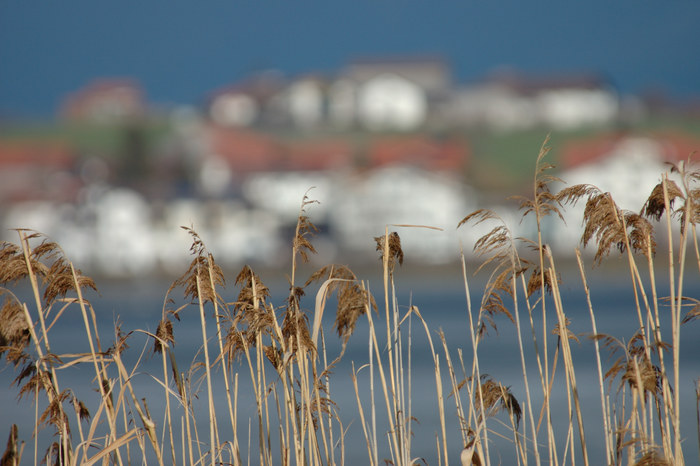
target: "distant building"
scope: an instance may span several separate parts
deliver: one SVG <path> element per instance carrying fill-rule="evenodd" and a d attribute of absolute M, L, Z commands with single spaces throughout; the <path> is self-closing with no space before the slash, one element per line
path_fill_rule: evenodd
<path fill-rule="evenodd" d="M 443 92 L 451 87 L 452 76 L 450 67 L 447 61 L 438 57 L 406 57 L 386 58 L 381 57 L 373 59 L 354 60 L 340 70 L 340 78 L 348 79 L 358 84 L 364 83 L 388 73 L 397 75 L 409 80 L 421 88 L 428 94 L 435 94 Z"/>
<path fill-rule="evenodd" d="M 432 171 L 451 171 L 458 176 L 466 167 L 469 157 L 469 149 L 464 141 L 456 140 L 439 140 L 422 135 L 398 135 L 378 137 L 372 140 L 368 145 L 367 166 L 371 168 L 378 168 L 390 165 L 406 165 Z"/>
<path fill-rule="evenodd" d="M 329 105 L 333 121 L 337 126 L 344 127 L 355 125 L 367 129 L 376 131 L 389 130 L 408 131 L 417 129 L 426 124 L 430 118 L 433 100 L 443 97 L 451 86 L 451 72 L 446 62 L 436 58 L 419 59 L 389 59 L 356 61 L 349 64 L 341 70 L 329 93 Z"/>
<path fill-rule="evenodd" d="M 299 172 L 322 172 L 351 169 L 355 164 L 355 149 L 351 141 L 339 138 L 320 138 L 293 140 L 288 141 L 274 136 L 250 129 L 227 128 L 216 125 L 208 125 L 205 130 L 205 142 L 200 157 L 202 167 L 200 185 L 213 194 L 224 195 L 230 186 L 222 185 L 216 188 L 221 180 L 224 184 L 243 182 L 247 177 L 258 176 L 262 173 Z"/>
<path fill-rule="evenodd" d="M 286 110 L 292 126 L 298 129 L 304 130 L 315 129 L 323 125 L 327 119 L 327 107 L 326 103 L 327 99 L 327 82 L 319 76 L 309 75 L 294 80 L 283 92 L 281 96 L 286 104 Z"/>
<path fill-rule="evenodd" d="M 81 184 L 80 180 L 74 173 L 76 159 L 75 154 L 67 144 L 56 141 L 49 142 L 33 141 L 0 141 L 0 201 L 9 202 L 17 202 L 31 200 L 56 200 L 70 201 L 74 200 Z"/>
<path fill-rule="evenodd" d="M 433 172 L 405 165 L 392 165 L 368 172 L 359 172 L 354 176 L 346 178 L 332 190 L 330 201 L 332 208 L 328 210 L 331 232 L 345 250 L 359 257 L 370 257 L 375 254 L 372 238 L 384 234 L 387 227 L 392 231 L 398 230 L 406 257 L 418 262 L 433 263 L 444 263 L 454 260 L 459 254 L 458 233 L 456 229 L 457 221 L 476 208 L 475 194 L 452 172 Z M 410 227 L 401 227 L 396 225 L 420 225 L 434 228 Z"/>
<path fill-rule="evenodd" d="M 579 184 L 590 184 L 599 188 L 601 192 L 609 192 L 619 208 L 634 212 L 640 212 L 653 189 L 661 181 L 663 173 L 670 173 L 670 167 L 666 162 L 677 163 L 688 158 L 693 151 L 700 149 L 700 139 L 673 133 L 666 134 L 636 135 L 618 134 L 612 133 L 589 140 L 569 142 L 562 150 L 562 171 L 558 176 L 569 186 Z M 573 207 L 569 206 L 565 209 L 565 223 L 555 219 L 552 227 L 546 230 L 553 236 L 547 240 L 571 253 L 574 247 L 579 245 L 585 198 Z M 670 174 L 673 179 L 678 174 Z"/>
<path fill-rule="evenodd" d="M 267 71 L 249 77 L 241 82 L 227 86 L 212 93 L 206 104 L 208 117 L 216 124 L 225 127 L 246 127 L 265 126 L 278 123 L 284 118 L 284 110 L 279 98 L 280 92 L 285 88 L 285 81 L 280 73 L 273 71 Z"/>
<path fill-rule="evenodd" d="M 207 112 L 211 120 L 220 125 L 229 127 L 288 128 L 311 130 L 322 128 L 353 129 L 357 128 L 375 131 L 411 131 L 422 127 L 429 121 L 435 101 L 445 98 L 451 85 L 450 71 L 445 61 L 437 59 L 406 59 L 368 60 L 352 62 L 341 69 L 335 77 L 329 78 L 316 74 L 306 74 L 287 81 L 278 73 L 268 72 L 253 76 L 241 82 L 217 91 L 208 99 Z"/>
<path fill-rule="evenodd" d="M 252 130 L 221 127 L 217 125 L 207 125 L 205 129 L 205 143 L 203 157 L 215 157 L 221 159 L 236 177 L 250 172 L 271 171 L 277 170 L 281 162 L 281 145 L 272 137 Z"/>
<path fill-rule="evenodd" d="M 146 104 L 143 92 L 138 83 L 130 79 L 100 79 L 92 82 L 83 88 L 69 95 L 65 100 L 60 111 L 61 117 L 72 121 L 86 121 L 102 123 L 114 123 L 142 116 L 146 113 Z"/>
<path fill-rule="evenodd" d="M 284 146 L 282 160 L 278 170 L 299 171 L 335 171 L 351 169 L 356 165 L 356 148 L 352 141 L 340 137 L 332 138 L 325 137 L 287 142 Z"/>
<path fill-rule="evenodd" d="M 564 145 L 561 150 L 561 168 L 567 171 L 576 169 L 582 166 L 593 166 L 602 162 L 615 154 L 630 141 L 647 141 L 646 147 L 654 147 L 655 158 L 661 163 L 668 162 L 674 163 L 684 160 L 700 149 L 700 138 L 677 131 L 652 132 L 639 137 L 623 132 L 609 132 L 600 134 L 595 137 L 581 140 L 571 140 Z"/>
<path fill-rule="evenodd" d="M 506 131 L 539 127 L 568 130 L 581 127 L 610 125 L 622 117 L 622 104 L 612 86 L 600 76 L 586 73 L 562 75 L 528 76 L 508 70 L 495 73 L 478 83 L 456 88 L 452 81 L 451 70 L 446 61 L 439 58 L 406 57 L 397 59 L 385 58 L 352 61 L 331 77 L 309 73 L 289 80 L 274 72 L 265 72 L 215 92 L 208 101 L 207 112 L 212 121 L 225 127 L 248 127 L 262 129 L 294 129 L 308 131 L 327 129 L 411 132 L 427 128 L 482 127 Z"/>
<path fill-rule="evenodd" d="M 618 117 L 620 104 L 617 94 L 605 80 L 595 75 L 584 74 L 561 76 L 533 77 L 525 76 L 511 72 L 502 72 L 491 76 L 482 82 L 465 88 L 455 90 L 454 95 L 450 102 L 443 110 L 443 120 L 464 126 L 483 126 L 503 130 L 514 130 L 542 126 L 554 129 L 572 129 L 589 126 L 604 126 L 615 122 Z"/>

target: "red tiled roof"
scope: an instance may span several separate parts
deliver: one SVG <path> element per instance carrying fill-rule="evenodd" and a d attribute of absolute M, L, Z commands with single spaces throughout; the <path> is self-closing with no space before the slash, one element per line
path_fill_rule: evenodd
<path fill-rule="evenodd" d="M 353 164 L 354 150 L 353 146 L 349 141 L 340 139 L 326 139 L 320 140 L 302 141 L 288 144 L 285 156 L 285 168 L 289 170 L 332 170 L 351 167 Z"/>
<path fill-rule="evenodd" d="M 259 171 L 273 171 L 280 170 L 283 166 L 281 157 L 282 153 L 282 146 L 272 139 L 261 134 L 247 130 L 227 128 L 213 125 L 208 127 L 209 149 L 227 161 L 235 173 L 243 173 Z"/>
<path fill-rule="evenodd" d="M 322 139 L 310 139 L 294 141 L 280 141 L 273 137 L 250 130 L 210 125 L 207 130 L 209 149 L 227 161 L 233 171 L 240 174 L 264 171 L 314 171 L 352 168 L 355 164 L 355 152 L 360 149 L 353 140 L 340 138 Z M 379 137 L 369 142 L 366 153 L 368 169 L 393 164 L 405 164 L 417 166 L 429 170 L 461 170 L 467 161 L 469 154 L 467 145 L 461 140 L 437 140 L 422 136 L 399 136 L 395 137 Z"/>
<path fill-rule="evenodd" d="M 485 82 L 499 85 L 507 87 L 518 93 L 526 95 L 548 90 L 561 89 L 591 89 L 606 88 L 610 87 L 603 76 L 589 72 L 540 75 L 531 75 L 518 72 L 510 69 L 495 72 L 485 78 Z"/>
<path fill-rule="evenodd" d="M 562 169 L 567 169 L 595 162 L 613 151 L 616 146 L 625 138 L 625 134 L 615 133 L 607 133 L 588 139 L 583 140 L 567 141 L 563 146 L 560 154 L 560 164 Z"/>
<path fill-rule="evenodd" d="M 143 91 L 137 81 L 129 78 L 104 78 L 94 80 L 82 88 L 72 93 L 67 95 L 62 104 L 60 112 L 63 117 L 74 119 L 90 118 L 95 105 L 106 98 L 117 97 L 126 110 L 131 116 L 143 112 L 145 105 Z M 125 89 L 127 93 L 123 92 Z"/>
<path fill-rule="evenodd" d="M 596 162 L 610 154 L 618 144 L 628 137 L 644 137 L 654 140 L 659 143 L 662 149 L 662 160 L 669 162 L 676 162 L 687 159 L 694 152 L 700 152 L 700 138 L 676 131 L 660 131 L 647 134 L 631 135 L 624 133 L 606 133 L 589 139 L 566 142 L 562 148 L 560 158 L 562 168 L 567 169 Z"/>
<path fill-rule="evenodd" d="M 0 167 L 38 166 L 47 167 L 58 169 L 62 168 L 65 169 L 70 167 L 75 160 L 74 154 L 66 144 L 59 142 L 54 142 L 0 141 Z"/>
<path fill-rule="evenodd" d="M 73 175 L 55 177 L 54 174 L 70 172 L 75 160 L 75 155 L 66 144 L 58 142 L 12 141 L 0 141 L 0 198 L 7 202 L 12 202 L 34 200 L 73 201 L 80 188 L 80 179 Z"/>
<path fill-rule="evenodd" d="M 700 158 L 700 137 L 695 136 L 675 131 L 667 131 L 658 133 L 654 138 L 661 143 L 664 150 L 665 161 L 674 162 L 685 160 L 690 157 L 697 162 Z"/>
<path fill-rule="evenodd" d="M 466 145 L 458 141 L 451 140 L 447 141 L 438 141 L 421 136 L 407 136 L 409 137 L 381 138 L 372 142 L 369 149 L 369 166 L 383 166 L 391 164 L 406 164 L 418 166 L 430 170 L 450 170 L 461 169 L 467 160 L 468 152 Z"/>
<path fill-rule="evenodd" d="M 250 76 L 243 80 L 225 85 L 210 92 L 206 97 L 206 101 L 209 105 L 217 98 L 224 95 L 239 94 L 245 94 L 257 99 L 266 100 L 278 92 L 287 84 L 285 79 L 282 74 L 274 71 L 269 71 L 260 73 Z"/>

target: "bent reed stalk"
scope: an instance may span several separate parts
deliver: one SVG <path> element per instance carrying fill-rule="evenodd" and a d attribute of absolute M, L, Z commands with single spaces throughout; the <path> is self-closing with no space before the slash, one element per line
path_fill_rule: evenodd
<path fill-rule="evenodd" d="M 404 253 L 399 233 L 391 229 L 438 228 L 421 225 L 389 225 L 374 240 L 380 258 L 383 310 L 378 306 L 367 280 L 362 280 L 346 265 L 330 264 L 310 273 L 302 285 L 316 229 L 307 211 L 316 202 L 304 194 L 293 240 L 288 295 L 282 304 L 273 303 L 271 292 L 252 268 L 246 264 L 232 282 L 238 289 L 236 299 L 225 299 L 225 274 L 194 228 L 183 227 L 192 239 L 190 267 L 167 290 L 155 333 L 138 329 L 125 332 L 116 322 L 111 346 L 103 348 L 96 311 L 86 296 L 98 286 L 67 259 L 60 246 L 37 232 L 17 230 L 19 241 L 0 244 L 0 284 L 5 300 L 0 311 L 0 353 L 15 372 L 18 398 L 34 398 L 33 451 L 29 453 L 18 420 L 4 418 L 10 435 L 0 465 L 47 462 L 64 465 L 106 463 L 313 465 L 343 465 L 366 450 L 365 462 L 373 466 L 431 464 L 492 465 L 511 457 L 514 464 L 682 465 L 692 449 L 690 432 L 682 432 L 682 393 L 693 392 L 695 407 L 700 406 L 700 380 L 692 387 L 681 386 L 681 331 L 698 334 L 692 322 L 700 316 L 700 297 L 685 296 L 690 264 L 700 265 L 696 225 L 700 217 L 700 174 L 690 162 L 672 166 L 637 213 L 620 209 L 610 194 L 590 185 L 576 185 L 554 192 L 546 139 L 536 159 L 532 198 L 519 198 L 523 217 L 534 214 L 536 230 L 533 238 L 518 238 L 495 212 L 479 209 L 455 224 L 459 229 L 488 226 L 492 229 L 474 243 L 474 266 L 463 252 L 459 253 L 465 297 L 465 341 L 449 341 L 413 303 L 403 303 L 397 290 Z M 574 318 L 566 301 L 554 251 L 545 243 L 545 218 L 562 217 L 565 206 L 584 201 L 582 246 L 595 245 L 592 263 L 599 267 L 616 248 L 625 257 L 635 304 L 628 335 L 601 334 L 582 252 L 574 250 L 579 278 L 565 285 L 583 287 L 595 372 L 587 373 L 577 360 L 584 344 L 571 329 Z M 520 383 L 508 387 L 490 375 L 483 361 L 484 342 L 499 337 L 488 332 L 512 323 L 517 340 Z M 77 307 L 87 343 L 85 352 L 63 351 L 51 342 L 55 324 Z M 179 321 L 199 322 L 202 342 L 188 365 L 173 349 Z M 668 290 L 661 289 L 654 222 L 665 220 L 660 238 L 667 242 Z M 429 378 L 415 372 L 414 353 L 422 340 L 434 371 Z M 353 401 L 341 407 L 335 398 L 343 370 L 349 370 Z M 473 306 L 468 269 L 486 276 L 486 288 Z M 334 328 L 340 349 L 329 349 L 330 327 L 323 324 L 327 305 L 336 302 Z M 84 367 L 94 374 L 89 388 L 72 385 L 70 372 Z M 367 345 L 367 357 L 342 366 L 350 344 Z M 434 399 L 414 399 L 416 383 L 434 383 Z M 416 419 L 416 404 L 434 403 L 434 419 Z M 596 397 L 602 423 L 581 405 L 585 397 Z M 158 374 L 144 369 L 147 345 L 159 362 Z M 421 421 L 437 426 L 430 439 L 416 436 Z M 358 326 L 367 331 L 367 341 L 349 342 Z M 31 297 L 25 300 L 12 290 L 27 282 Z M 555 396 L 568 401 L 562 413 L 551 408 Z M 587 377 L 596 381 L 591 393 L 576 381 Z M 54 433 L 47 445 L 40 445 L 42 428 Z M 352 431 L 361 439 L 348 446 L 347 439 Z M 700 408 L 689 419 L 700 427 Z M 425 457 L 428 444 L 435 444 L 433 456 Z M 313 306 L 306 308 L 306 293 L 314 297 Z"/>

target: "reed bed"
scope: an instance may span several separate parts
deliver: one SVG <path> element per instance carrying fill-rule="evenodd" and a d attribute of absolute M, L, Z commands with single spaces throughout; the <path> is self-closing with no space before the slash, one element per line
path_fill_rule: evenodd
<path fill-rule="evenodd" d="M 346 265 L 326 265 L 303 278 L 316 231 L 308 212 L 315 201 L 304 195 L 291 250 L 287 298 L 274 304 L 271 292 L 252 268 L 245 265 L 233 280 L 238 297 L 225 300 L 226 277 L 196 231 L 190 227 L 192 263 L 167 291 L 156 331 L 122 329 L 118 322 L 108 342 L 99 333 L 96 311 L 85 295 L 98 286 L 74 266 L 56 243 L 33 231 L 17 230 L 18 243 L 3 243 L 0 249 L 0 282 L 5 299 L 0 312 L 0 353 L 6 360 L 5 374 L 13 372 L 18 397 L 33 400 L 33 432 L 20 432 L 14 419 L 2 418 L 10 434 L 0 464 L 128 464 L 349 465 L 348 452 L 363 451 L 364 464 L 492 465 L 513 457 L 511 464 L 679 465 L 695 463 L 695 432 L 681 431 L 681 418 L 700 428 L 700 380 L 692 388 L 681 384 L 681 332 L 696 336 L 700 301 L 684 293 L 688 270 L 700 269 L 696 224 L 700 217 L 699 172 L 689 163 L 671 167 L 637 213 L 619 209 L 611 195 L 587 184 L 553 191 L 545 141 L 537 158 L 531 197 L 519 199 L 523 217 L 533 215 L 537 228 L 534 238 L 515 238 L 495 212 L 480 209 L 455 222 L 457 229 L 489 224 L 490 231 L 473 245 L 476 262 L 460 254 L 464 292 L 464 341 L 449 341 L 416 306 L 399 303 L 396 280 L 405 257 L 398 230 L 434 226 L 390 225 L 374 239 L 381 266 L 381 287 L 375 292 Z M 586 335 L 572 333 L 556 258 L 543 239 L 544 218 L 561 216 L 566 205 L 585 202 L 581 243 L 593 256 L 575 250 L 578 279 L 565 285 L 584 290 L 590 330 Z M 599 334 L 585 260 L 600 266 L 611 255 L 622 255 L 635 300 L 627 336 Z M 500 383 L 480 362 L 482 347 L 499 325 L 515 328 L 520 372 L 518 388 Z M 351 345 L 366 351 L 366 358 L 350 361 L 354 409 L 340 408 L 334 397 L 335 371 Z M 52 328 L 69 313 L 79 313 L 82 324 L 74 337 L 85 342 L 83 352 L 66 352 L 52 343 Z M 415 403 L 432 405 L 433 439 L 420 441 L 435 444 L 432 456 L 417 456 Z M 174 351 L 178 326 L 185 317 L 201 336 L 200 350 L 188 360 Z M 413 340 L 426 340 L 434 374 L 415 374 Z M 573 356 L 586 338 L 596 361 L 595 373 L 581 373 Z M 78 369 L 92 373 L 89 400 L 80 399 L 86 388 L 73 386 L 69 373 Z M 435 386 L 432 399 L 414 399 L 413 390 L 417 383 Z M 471 274 L 485 275 L 487 285 L 472 299 Z M 582 409 L 582 397 L 597 397 L 598 414 Z M 681 392 L 696 397 L 695 412 L 681 405 Z M 596 380 L 594 393 L 582 393 L 581 379 Z M 567 399 L 567 410 L 551 408 L 554 395 Z M 31 299 L 21 299 L 13 290 L 23 285 L 31 290 Z M 144 358 L 156 360 L 160 369 L 143 372 Z M 361 442 L 346 443 L 350 429 L 360 432 Z M 144 348 L 136 358 L 125 358 L 130 346 Z M 53 434 L 48 444 L 40 444 L 41 430 Z M 359 325 L 366 330 L 366 339 L 352 337 Z M 668 248 L 657 251 L 657 229 Z M 663 274 L 668 288 L 661 289 L 658 273 Z"/>

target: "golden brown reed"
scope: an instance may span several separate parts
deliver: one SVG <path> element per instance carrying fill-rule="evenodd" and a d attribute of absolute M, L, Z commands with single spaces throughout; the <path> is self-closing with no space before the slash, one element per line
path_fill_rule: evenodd
<path fill-rule="evenodd" d="M 519 424 L 522 416 L 521 406 L 515 396 L 511 392 L 510 387 L 506 387 L 493 379 L 487 375 L 482 375 L 483 381 L 480 388 L 480 396 L 475 396 L 474 403 L 477 409 L 481 409 L 483 399 L 483 408 L 482 412 L 489 416 L 493 415 L 502 410 L 507 411 L 515 420 L 516 429 Z"/>
<path fill-rule="evenodd" d="M 292 242 L 292 264 L 287 299 L 276 307 L 260 276 L 246 264 L 233 281 L 239 290 L 233 302 L 224 300 L 225 275 L 193 227 L 182 227 L 191 235 L 193 259 L 186 271 L 170 286 L 155 333 L 139 330 L 125 332 L 115 323 L 114 344 L 102 349 L 93 309 L 82 293 L 97 286 L 72 265 L 58 245 L 33 232 L 19 229 L 20 242 L 0 244 L 0 283 L 6 296 L 0 312 L 0 352 L 14 367 L 19 397 L 33 397 L 37 405 L 36 428 L 50 427 L 57 435 L 42 455 L 35 443 L 34 463 L 77 464 L 148 462 L 186 464 L 345 465 L 347 425 L 357 422 L 365 438 L 368 464 L 414 465 L 421 460 L 414 455 L 413 439 L 418 422 L 412 410 L 412 320 L 423 326 L 434 366 L 436 415 L 441 430 L 435 434 L 436 458 L 423 463 L 449 464 L 457 455 L 468 464 L 496 464 L 501 455 L 492 438 L 509 438 L 519 464 L 684 464 L 680 425 L 680 329 L 700 317 L 700 301 L 683 293 L 687 255 L 694 254 L 700 271 L 700 256 L 694 224 L 700 219 L 700 173 L 689 164 L 672 165 L 671 172 L 680 174 L 679 184 L 664 175 L 638 213 L 619 209 L 611 195 L 591 185 L 576 185 L 553 193 L 552 165 L 544 161 L 549 149 L 545 140 L 537 158 L 531 198 L 519 197 L 522 216 L 536 216 L 537 238 L 516 238 L 497 214 L 481 208 L 460 220 L 458 228 L 494 222 L 492 229 L 473 244 L 479 262 L 474 273 L 488 272 L 488 280 L 473 320 L 466 262 L 462 257 L 472 358 L 465 362 L 461 348 L 454 357 L 441 331 L 442 353 L 433 346 L 432 333 L 417 306 L 401 307 L 395 291 L 396 262 L 401 266 L 405 257 L 398 232 L 388 232 L 374 238 L 384 274 L 384 319 L 378 317 L 377 303 L 367 287 L 346 265 L 327 265 L 311 273 L 305 282 L 296 278 L 314 250 L 312 239 L 317 230 L 306 210 L 316 201 L 303 197 Z M 543 242 L 542 221 L 549 214 L 561 219 L 564 206 L 584 200 L 582 247 L 595 246 L 594 263 L 598 266 L 617 250 L 628 260 L 637 316 L 628 340 L 598 332 L 580 251 L 575 251 L 589 308 L 597 366 L 603 426 L 585 432 L 577 376 L 582 368 L 574 364 L 570 344 L 579 342 L 560 291 L 563 282 L 551 249 Z M 496 329 L 501 320 L 516 327 L 523 383 L 507 387 L 484 373 L 478 352 L 488 327 Z M 345 417 L 333 398 L 334 371 L 357 326 L 368 327 L 369 359 L 352 372 L 359 420 Z M 162 359 L 163 375 L 147 374 L 163 392 L 165 409 L 153 414 L 134 381 L 141 375 L 140 356 L 131 368 L 122 359 L 138 334 L 153 338 L 153 357 Z M 80 307 L 90 352 L 65 355 L 50 345 L 51 328 L 68 307 Z M 182 372 L 172 349 L 176 322 L 192 307 L 198 308 L 202 334 L 201 350 Z M 100 395 L 97 406 L 87 406 L 59 376 L 65 368 L 85 365 L 95 371 L 93 385 Z M 670 297 L 659 297 L 655 263 L 657 248 L 654 226 L 665 219 L 667 228 Z M 334 292 L 337 300 L 333 330 L 342 341 L 340 355 L 329 355 L 321 321 L 327 300 Z M 23 444 L 12 426 L 2 465 L 21 461 Z M 454 403 L 455 425 L 465 448 L 461 451 L 449 442 L 446 400 Z M 22 302 L 8 289 L 23 280 L 30 283 L 34 302 Z M 589 458 L 589 439 L 605 444 L 604 458 Z M 556 394 L 568 402 L 562 413 L 550 410 L 550 401 Z M 252 404 L 255 412 L 249 419 L 240 417 L 239 403 Z M 239 392 L 239 378 L 250 378 L 251 391 Z M 206 402 L 208 415 L 204 424 L 194 414 Z M 536 362 L 526 359 L 525 343 L 532 344 Z M 176 289 L 188 303 L 174 308 Z M 566 423 L 565 433 L 554 428 L 556 418 Z M 304 307 L 314 291 L 316 298 L 312 310 Z M 223 378 L 223 394 L 217 398 L 214 393 Z M 603 368 L 601 349 L 611 357 Z M 506 412 L 507 423 L 494 416 Z"/>
<path fill-rule="evenodd" d="M 389 271 L 392 275 L 397 261 L 401 265 L 403 264 L 404 256 L 403 250 L 402 250 L 400 238 L 397 232 L 390 232 L 388 237 L 382 236 L 374 237 L 376 244 L 376 250 L 380 252 L 380 260 L 387 260 Z"/>

